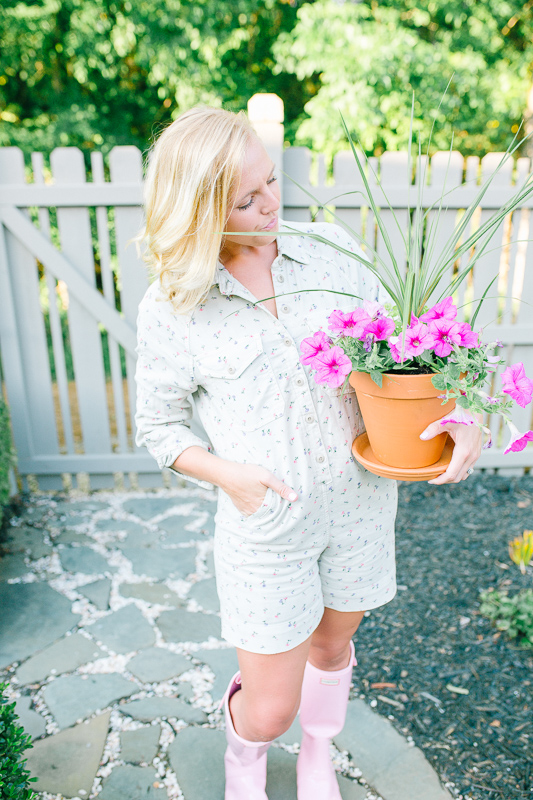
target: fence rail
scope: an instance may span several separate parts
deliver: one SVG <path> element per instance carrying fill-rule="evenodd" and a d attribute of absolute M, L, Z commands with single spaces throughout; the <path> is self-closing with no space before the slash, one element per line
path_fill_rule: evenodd
<path fill-rule="evenodd" d="M 134 444 L 134 407 L 135 323 L 138 304 L 148 285 L 146 269 L 130 241 L 140 228 L 142 216 L 142 158 L 136 147 L 116 147 L 105 165 L 102 153 L 92 152 L 88 174 L 82 153 L 76 148 L 54 149 L 47 165 L 41 153 L 32 154 L 31 182 L 27 182 L 23 154 L 17 148 L 0 148 L 0 348 L 4 387 L 10 406 L 20 473 L 25 483 L 51 490 L 74 484 L 96 488 L 119 486 L 161 486 L 175 479 L 160 473 L 154 461 Z M 283 170 L 280 179 L 285 220 L 304 221 L 333 214 L 367 240 L 386 261 L 389 256 L 362 193 L 363 186 L 350 153 L 338 153 L 329 172 L 324 159 L 303 148 L 283 149 L 283 128 L 279 97 L 257 95 L 249 102 L 250 117 L 272 158 Z M 499 273 L 498 290 L 487 300 L 477 324 L 488 326 L 505 345 L 508 362 L 522 360 L 533 375 L 533 269 L 527 269 L 530 214 L 532 199 L 501 223 L 493 239 L 495 249 L 478 260 L 471 278 L 459 291 L 458 301 L 466 310 L 494 276 Z M 458 153 L 437 153 L 425 164 L 426 172 L 412 183 L 406 153 L 386 153 L 379 159 L 371 159 L 368 180 L 381 206 L 394 248 L 403 249 L 401 232 L 393 225 L 389 201 L 403 227 L 407 227 L 408 191 L 412 200 L 420 187 L 426 209 L 439 200 L 446 175 L 446 206 L 441 217 L 438 242 L 444 243 L 465 207 L 475 199 L 480 182 L 494 173 L 502 154 L 464 158 Z M 526 179 L 531 167 L 528 158 L 505 163 L 485 195 L 474 224 L 482 224 Z M 503 457 L 498 419 L 489 420 L 497 445 L 478 462 L 482 468 L 521 472 L 533 466 L 533 449 Z M 514 420 L 521 429 L 531 427 L 531 409 L 516 409 Z M 379 175 L 386 199 L 376 182 L 374 172 Z"/>

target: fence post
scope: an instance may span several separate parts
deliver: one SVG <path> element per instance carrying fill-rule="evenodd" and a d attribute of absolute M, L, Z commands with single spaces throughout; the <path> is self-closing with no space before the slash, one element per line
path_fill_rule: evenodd
<path fill-rule="evenodd" d="M 276 166 L 281 197 L 280 204 L 280 210 L 283 217 L 283 174 L 284 116 L 284 107 L 282 99 L 274 93 L 256 93 L 248 100 L 248 114 L 250 121 L 264 145 L 268 154 Z"/>

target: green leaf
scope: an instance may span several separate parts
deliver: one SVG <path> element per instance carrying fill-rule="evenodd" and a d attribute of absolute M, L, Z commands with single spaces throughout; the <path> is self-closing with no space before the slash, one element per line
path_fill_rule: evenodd
<path fill-rule="evenodd" d="M 440 374 L 436 374 L 432 376 L 432 383 L 435 388 L 442 391 L 446 390 L 446 382 L 444 376 Z"/>
<path fill-rule="evenodd" d="M 382 372 L 375 370 L 370 370 L 370 375 L 373 381 L 374 381 L 381 389 L 383 380 L 383 376 Z"/>

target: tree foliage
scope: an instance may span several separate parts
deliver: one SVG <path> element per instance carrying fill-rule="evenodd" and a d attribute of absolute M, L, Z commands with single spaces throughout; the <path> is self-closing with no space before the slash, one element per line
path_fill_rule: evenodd
<path fill-rule="evenodd" d="M 438 0 L 421 3 L 417 0 L 363 0 L 358 3 L 338 3 L 333 0 L 319 0 L 315 4 L 303 6 L 298 12 L 298 22 L 292 30 L 281 34 L 275 48 L 279 68 L 295 74 L 300 81 L 318 73 L 321 83 L 319 91 L 306 105 L 307 117 L 298 129 L 298 141 L 314 146 L 317 150 L 333 152 L 345 142 L 338 111 L 342 112 L 351 130 L 357 135 L 368 154 L 407 148 L 412 93 L 415 92 L 415 127 L 426 142 L 434 122 L 433 149 L 448 149 L 454 131 L 454 147 L 466 154 L 505 149 L 522 120 L 527 104 L 533 58 L 533 2 L 524 3 L 519 0 Z"/>
<path fill-rule="evenodd" d="M 194 104 L 203 103 L 238 110 L 245 107 L 250 96 L 258 91 L 274 91 L 284 98 L 289 121 L 299 114 L 310 93 L 291 74 L 274 74 L 271 47 L 279 33 L 287 31 L 295 24 L 297 5 L 283 0 L 232 0 L 231 4 L 212 0 L 143 0 L 142 4 L 127 0 L 4 0 L 0 9 L 0 145 L 16 144 L 28 150 L 49 150 L 61 144 L 107 149 L 116 144 L 136 144 L 143 149 L 158 128 Z"/>

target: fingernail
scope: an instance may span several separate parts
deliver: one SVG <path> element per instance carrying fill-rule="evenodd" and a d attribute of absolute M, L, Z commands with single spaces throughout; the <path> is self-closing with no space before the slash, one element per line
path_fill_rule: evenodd
<path fill-rule="evenodd" d="M 419 438 L 423 439 L 427 439 L 428 438 L 428 434 L 427 432 L 423 432 L 420 436 Z"/>
<path fill-rule="evenodd" d="M 288 499 L 291 501 L 293 501 L 297 500 L 297 495 L 295 492 L 291 492 Z"/>

